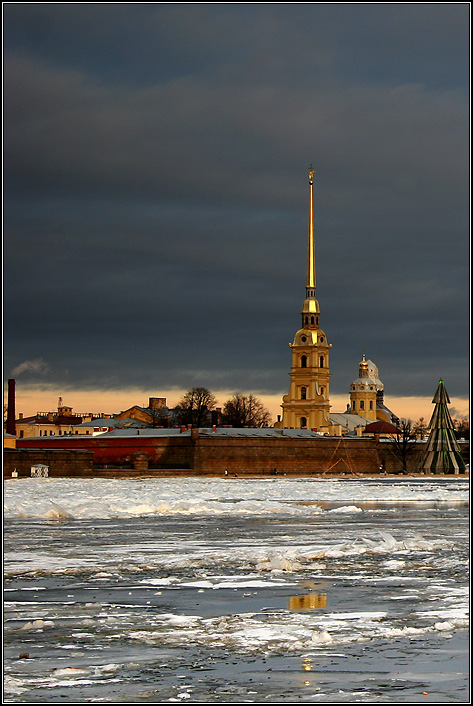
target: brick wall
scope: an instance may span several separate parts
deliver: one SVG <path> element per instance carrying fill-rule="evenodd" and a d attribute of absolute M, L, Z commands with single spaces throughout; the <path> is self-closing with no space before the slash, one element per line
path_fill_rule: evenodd
<path fill-rule="evenodd" d="M 367 438 L 345 439 L 337 437 L 324 437 L 304 439 L 287 437 L 275 438 L 222 438 L 221 436 L 200 434 L 194 437 L 194 463 L 193 467 L 195 475 L 220 475 L 226 472 L 230 475 L 266 475 L 270 474 L 301 475 L 369 475 L 382 473 L 398 474 L 403 472 L 402 461 L 394 444 L 388 441 L 380 441 L 374 437 Z M 407 458 L 407 473 L 420 473 L 426 449 L 426 442 L 416 442 Z M 461 453 L 467 461 L 469 448 L 466 444 Z"/>
<path fill-rule="evenodd" d="M 11 477 L 14 470 L 18 471 L 18 477 L 31 477 L 31 466 L 35 464 L 43 464 L 49 466 L 48 477 L 68 477 L 93 476 L 93 452 L 86 450 L 36 450 L 32 449 L 22 450 L 4 449 L 4 478 Z"/>
<path fill-rule="evenodd" d="M 347 440 L 330 437 L 322 437 L 314 439 L 275 438 L 225 438 L 200 435 L 195 441 L 194 472 L 198 475 L 219 475 L 227 471 L 229 475 L 251 475 L 284 474 L 288 475 L 335 474 L 370 474 L 379 473 L 381 464 L 389 465 L 390 472 L 400 470 L 401 465 L 387 449 L 373 438 Z"/>
<path fill-rule="evenodd" d="M 50 466 L 50 476 L 92 476 L 145 475 L 152 476 L 175 475 L 245 475 L 249 476 L 283 474 L 290 475 L 349 475 L 378 474 L 381 470 L 389 475 L 402 472 L 402 463 L 392 443 L 379 441 L 374 438 L 345 439 L 336 437 L 300 438 L 283 437 L 226 437 L 222 435 L 199 433 L 194 429 L 192 436 L 150 437 L 131 437 L 127 439 L 102 439 L 94 437 L 87 450 L 78 448 L 5 449 L 4 475 L 8 478 L 15 467 L 21 476 L 29 476 L 32 463 L 43 463 Z M 413 453 L 408 457 L 408 473 L 419 473 L 426 448 L 426 443 L 416 443 Z M 44 442 L 54 446 L 49 439 Z M 462 452 L 468 454 L 468 446 Z M 76 440 L 69 437 L 71 444 Z"/>

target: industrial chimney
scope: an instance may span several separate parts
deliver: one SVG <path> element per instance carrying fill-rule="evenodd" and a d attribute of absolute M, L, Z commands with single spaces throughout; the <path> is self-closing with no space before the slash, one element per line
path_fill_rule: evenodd
<path fill-rule="evenodd" d="M 7 421 L 6 432 L 11 435 L 16 436 L 15 411 L 15 379 L 8 379 L 8 402 Z"/>

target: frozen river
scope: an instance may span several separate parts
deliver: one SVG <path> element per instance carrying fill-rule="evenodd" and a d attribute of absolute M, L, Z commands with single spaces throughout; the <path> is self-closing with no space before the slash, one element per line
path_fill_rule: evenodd
<path fill-rule="evenodd" d="M 469 703 L 468 668 L 468 477 L 441 479 L 203 479 L 10 479 L 4 485 L 5 610 L 4 615 L 5 701 L 20 703 L 62 702 L 149 703 L 157 702 L 216 703 L 294 702 Z"/>

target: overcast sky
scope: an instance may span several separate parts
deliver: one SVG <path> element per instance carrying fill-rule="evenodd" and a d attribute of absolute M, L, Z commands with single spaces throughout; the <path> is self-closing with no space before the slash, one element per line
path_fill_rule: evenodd
<path fill-rule="evenodd" d="M 433 395 L 442 376 L 451 397 L 469 395 L 469 3 L 447 3 L 82 4 L 4 3 L 4 379 L 14 377 L 21 386 L 59 385 L 64 389 L 142 388 L 159 397 L 160 390 L 196 386 L 283 395 L 288 391 L 291 357 L 288 345 L 299 326 L 305 291 L 309 163 L 315 167 L 315 223 L 317 290 L 323 328 L 331 344 L 331 393 L 347 393 L 363 352 L 377 364 L 387 395 Z"/>

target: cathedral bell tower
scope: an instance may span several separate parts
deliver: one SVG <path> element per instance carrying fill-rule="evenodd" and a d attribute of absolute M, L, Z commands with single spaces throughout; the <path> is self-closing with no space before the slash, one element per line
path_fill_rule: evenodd
<path fill-rule="evenodd" d="M 296 332 L 293 343 L 289 345 L 292 352 L 292 362 L 289 393 L 283 397 L 282 408 L 283 412 L 282 427 L 289 428 L 304 428 L 320 430 L 331 426 L 330 418 L 329 387 L 329 351 L 331 347 L 324 332 L 319 325 L 320 309 L 316 294 L 315 251 L 314 244 L 314 210 L 313 199 L 314 171 L 310 166 L 309 177 L 309 221 L 306 288 L 302 312 L 302 327 Z"/>

